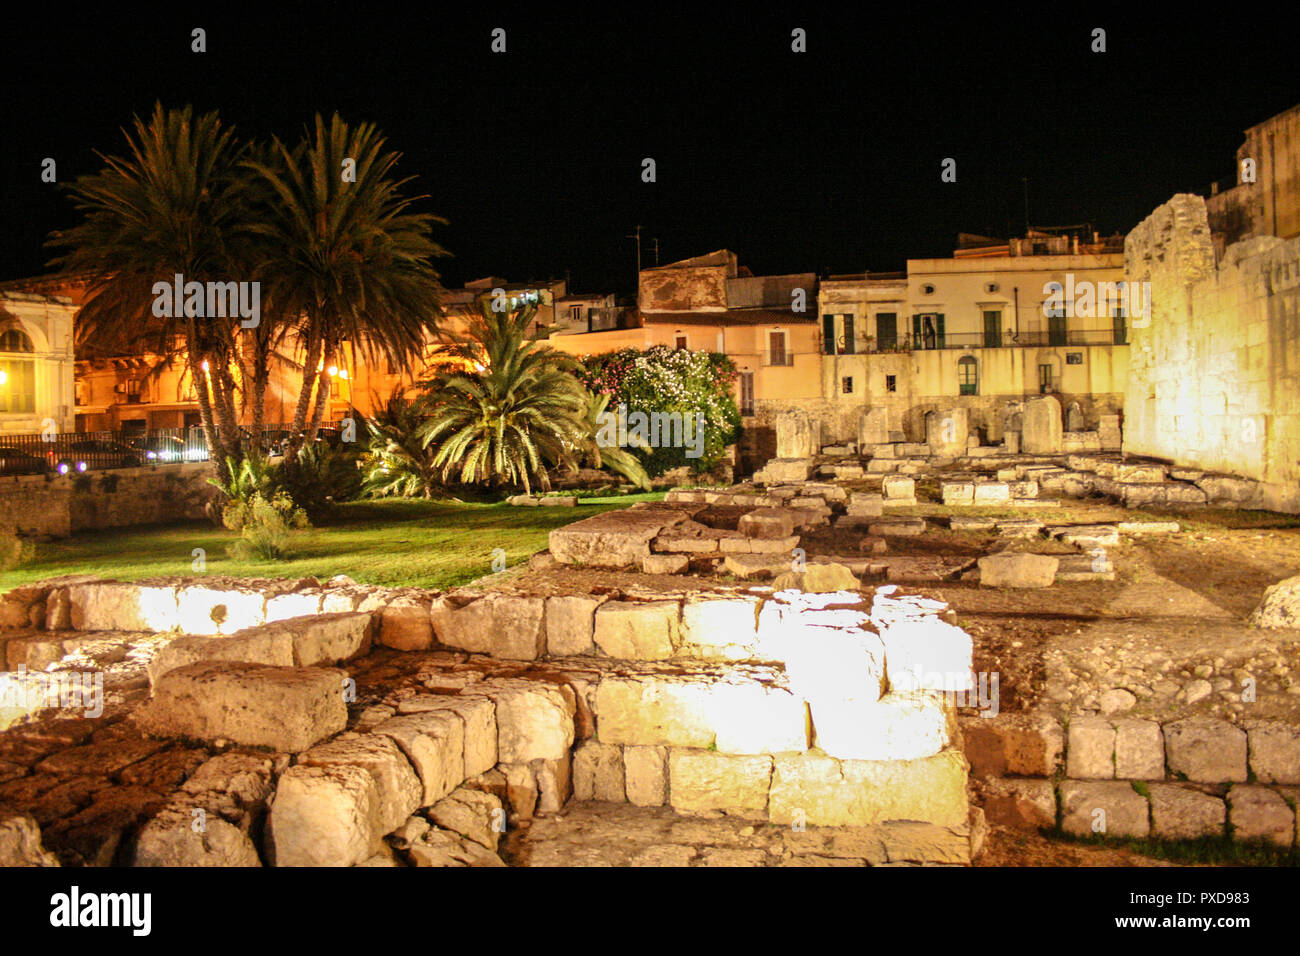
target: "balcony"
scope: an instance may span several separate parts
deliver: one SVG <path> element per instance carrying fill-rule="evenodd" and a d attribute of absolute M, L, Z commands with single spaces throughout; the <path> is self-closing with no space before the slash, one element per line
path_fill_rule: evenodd
<path fill-rule="evenodd" d="M 1017 333 L 1005 330 L 995 334 L 987 332 L 953 333 L 929 337 L 922 341 L 916 341 L 912 335 L 900 335 L 893 347 L 877 347 L 874 342 L 869 342 L 866 351 L 874 353 L 899 352 L 917 350 L 966 350 L 988 348 L 1073 347 L 1128 345 L 1126 328 L 1108 327 L 1092 329 L 1059 329 Z"/>

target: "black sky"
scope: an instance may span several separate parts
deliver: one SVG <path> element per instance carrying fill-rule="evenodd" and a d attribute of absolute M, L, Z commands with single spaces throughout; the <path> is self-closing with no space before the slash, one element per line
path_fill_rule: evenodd
<path fill-rule="evenodd" d="M 634 289 L 634 226 L 659 239 L 663 263 L 728 246 L 756 273 L 901 269 L 906 258 L 950 255 L 958 230 L 1003 236 L 1025 224 L 1022 177 L 1028 177 L 1033 225 L 1092 223 L 1103 233 L 1128 230 L 1176 191 L 1201 191 L 1230 176 L 1242 129 L 1300 102 L 1293 7 L 1222 9 L 1211 16 L 1181 6 L 1163 14 L 980 7 L 957 12 L 923 4 L 893 14 L 865 4 L 856 11 L 790 5 L 788 15 L 757 14 L 753 5 L 542 7 L 524 13 L 473 4 L 459 14 L 442 5 L 290 4 L 251 7 L 198 3 L 158 8 L 58 7 L 59 15 L 6 24 L 6 93 L 0 100 L 3 279 L 46 272 L 45 236 L 74 220 L 68 199 L 40 180 L 40 161 L 54 156 L 63 182 L 100 166 L 94 151 L 120 152 L 123 126 L 155 103 L 215 110 L 245 135 L 295 137 L 316 111 L 378 123 L 429 200 L 425 208 L 449 218 L 437 239 L 456 256 L 440 265 L 450 285 L 490 273 L 521 281 L 571 273 L 572 290 L 629 293 Z M 190 30 L 207 30 L 208 53 L 190 53 Z M 492 28 L 507 30 L 507 54 L 489 52 Z M 807 29 L 808 53 L 789 51 L 794 27 Z M 1092 28 L 1107 29 L 1107 53 L 1090 52 Z M 943 158 L 957 160 L 957 183 L 940 183 Z M 657 183 L 640 181 L 644 157 L 657 161 Z"/>

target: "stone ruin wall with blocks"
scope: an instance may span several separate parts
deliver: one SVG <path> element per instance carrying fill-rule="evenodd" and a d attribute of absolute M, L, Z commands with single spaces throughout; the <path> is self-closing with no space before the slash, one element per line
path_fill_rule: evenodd
<path fill-rule="evenodd" d="M 1254 238 L 1229 246 L 1216 266 L 1204 199 L 1181 194 L 1159 208 L 1127 236 L 1124 267 L 1128 282 L 1150 281 L 1151 315 L 1149 323 L 1133 323 L 1124 427 L 1124 451 L 1169 460 L 1179 465 L 1237 474 L 1260 481 L 1266 508 L 1293 513 L 1300 512 L 1300 239 Z"/>
<path fill-rule="evenodd" d="M 261 582 L 175 579 L 123 584 L 79 577 L 16 588 L 0 601 L 7 731 L 0 733 L 0 834 L 20 833 L 28 862 L 51 862 L 51 850 L 66 865 L 391 865 L 395 845 L 419 865 L 498 865 L 499 823 L 558 813 L 570 798 L 666 807 L 683 816 L 733 816 L 801 831 L 850 834 L 872 863 L 969 863 L 982 837 L 982 818 L 972 814 L 952 692 L 970 682 L 971 639 L 944 619 L 945 604 L 881 591 L 814 594 L 750 586 L 668 590 L 634 586 L 572 594 L 466 589 L 445 593 L 360 586 L 346 580 Z M 91 668 L 102 674 L 108 703 L 102 719 L 27 724 L 13 692 L 58 672 Z M 207 816 L 203 836 L 192 828 L 196 808 Z M 409 680 L 392 678 L 406 660 Z"/>

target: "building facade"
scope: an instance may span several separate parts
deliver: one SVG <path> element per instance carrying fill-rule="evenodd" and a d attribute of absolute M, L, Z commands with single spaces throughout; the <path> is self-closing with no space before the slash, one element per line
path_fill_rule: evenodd
<path fill-rule="evenodd" d="M 0 293 L 0 434 L 28 433 L 71 430 L 73 425 L 74 389 L 74 321 L 76 306 L 68 296 L 4 289 Z"/>

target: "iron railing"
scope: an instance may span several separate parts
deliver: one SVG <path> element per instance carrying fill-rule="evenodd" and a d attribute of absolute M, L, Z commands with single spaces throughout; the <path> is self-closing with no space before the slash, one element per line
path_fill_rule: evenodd
<path fill-rule="evenodd" d="M 141 430 L 107 430 L 80 432 L 51 432 L 30 434 L 0 434 L 0 475 L 45 474 L 63 475 L 117 468 L 152 466 L 208 461 L 210 456 L 205 434 L 200 425 L 187 427 Z M 290 424 L 265 424 L 260 430 L 256 446 L 269 456 L 281 456 L 292 433 Z M 344 422 L 322 423 L 317 439 L 332 442 L 340 439 Z M 241 437 L 247 444 L 253 436 L 249 428 L 239 428 Z"/>

